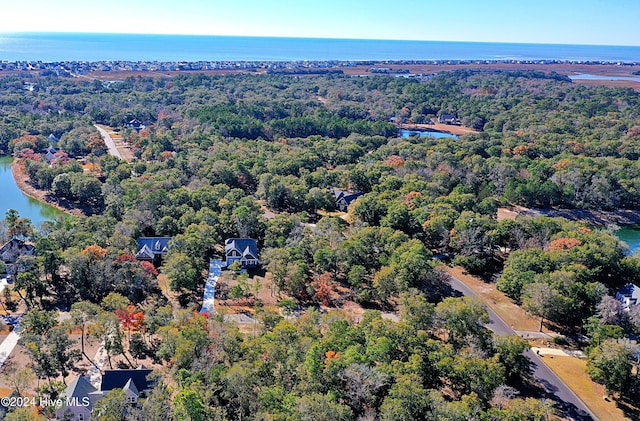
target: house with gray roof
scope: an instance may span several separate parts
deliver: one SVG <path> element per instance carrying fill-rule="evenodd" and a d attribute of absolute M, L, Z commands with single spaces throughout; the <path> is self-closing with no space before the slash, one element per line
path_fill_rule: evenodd
<path fill-rule="evenodd" d="M 86 421 L 90 420 L 93 409 L 93 403 L 89 397 L 93 393 L 97 390 L 90 382 L 88 377 L 80 376 L 70 383 L 61 395 L 66 404 L 62 407 L 57 409 L 56 414 L 56 419 L 60 419 L 76 421 Z"/>
<path fill-rule="evenodd" d="M 634 284 L 629 283 L 616 292 L 616 297 L 623 305 L 625 309 L 629 310 L 633 306 L 640 305 L 640 288 Z"/>
<path fill-rule="evenodd" d="M 32 244 L 16 238 L 12 239 L 0 247 L 0 259 L 5 263 L 8 275 L 15 274 L 17 270 L 16 264 L 20 256 L 26 255 L 28 256 L 36 254 L 36 247 Z"/>
<path fill-rule="evenodd" d="M 438 121 L 440 124 L 455 125 L 459 125 L 460 123 L 458 119 L 455 115 L 451 114 L 442 114 L 438 117 Z"/>
<path fill-rule="evenodd" d="M 56 419 L 78 421 L 90 421 L 95 404 L 110 391 L 116 389 L 122 389 L 127 397 L 130 404 L 134 405 L 138 403 L 139 398 L 149 392 L 153 387 L 153 381 L 147 377 L 153 371 L 142 365 L 135 369 L 105 370 L 101 379 L 100 389 L 96 389 L 90 382 L 89 377 L 81 376 L 71 382 L 61 396 L 67 404 L 56 411 Z"/>
<path fill-rule="evenodd" d="M 138 247 L 135 257 L 139 260 L 145 260 L 155 262 L 160 261 L 167 253 L 169 249 L 169 243 L 172 239 L 172 237 L 141 237 L 137 239 Z"/>
<path fill-rule="evenodd" d="M 333 188 L 332 192 L 335 198 L 337 208 L 345 213 L 347 210 L 349 205 L 364 193 L 360 192 L 352 192 L 344 190 Z"/>
<path fill-rule="evenodd" d="M 242 268 L 252 268 L 257 267 L 260 262 L 258 252 L 257 242 L 255 239 L 247 238 L 230 238 L 225 241 L 225 253 L 226 265 L 227 267 L 237 261 Z"/>

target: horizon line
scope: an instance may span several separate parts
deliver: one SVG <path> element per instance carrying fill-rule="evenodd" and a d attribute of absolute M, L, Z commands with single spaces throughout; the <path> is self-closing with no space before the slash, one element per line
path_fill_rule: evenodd
<path fill-rule="evenodd" d="M 205 34 L 165 33 L 112 32 L 63 31 L 4 31 L 0 30 L 0 37 L 4 36 L 29 35 L 49 35 L 53 34 L 64 35 L 89 35 L 144 36 L 210 37 L 229 38 L 288 39 L 302 39 L 319 40 L 352 41 L 405 42 L 421 42 L 464 43 L 487 44 L 532 45 L 584 46 L 609 47 L 623 47 L 640 48 L 640 45 L 624 44 L 593 44 L 583 43 L 549 42 L 511 41 L 472 41 L 468 40 L 406 39 L 360 38 L 340 37 L 300 36 L 251 35 Z"/>

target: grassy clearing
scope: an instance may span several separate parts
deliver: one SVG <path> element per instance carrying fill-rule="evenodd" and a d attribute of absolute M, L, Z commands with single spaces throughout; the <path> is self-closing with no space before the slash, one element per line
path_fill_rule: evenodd
<path fill-rule="evenodd" d="M 443 267 L 444 270 L 464 283 L 484 300 L 490 308 L 494 311 L 509 325 L 515 330 L 522 331 L 539 331 L 539 320 L 532 317 L 518 306 L 506 295 L 495 288 L 495 284 L 485 282 L 481 279 L 475 276 L 469 275 L 463 268 L 459 267 Z"/>
<path fill-rule="evenodd" d="M 601 420 L 608 420 L 615 421 L 619 420 L 640 419 L 640 413 L 637 408 L 633 408 L 626 404 L 619 405 L 617 401 L 610 399 L 606 400 L 603 398 L 605 394 L 604 386 L 595 383 L 591 380 L 586 372 L 586 360 L 578 358 L 566 356 L 545 356 L 543 359 L 547 366 L 553 370 L 583 401 L 596 416 Z"/>

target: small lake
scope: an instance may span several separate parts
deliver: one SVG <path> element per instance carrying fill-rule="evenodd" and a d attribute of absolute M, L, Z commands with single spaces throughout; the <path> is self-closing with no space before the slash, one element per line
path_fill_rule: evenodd
<path fill-rule="evenodd" d="M 572 80 L 594 80 L 617 81 L 629 81 L 640 82 L 640 77 L 635 77 L 613 76 L 594 75 L 588 74 L 579 74 L 577 75 L 571 75 L 568 77 Z"/>
<path fill-rule="evenodd" d="M 629 225 L 621 228 L 613 232 L 619 239 L 624 242 L 629 246 L 631 256 L 640 250 L 640 225 Z"/>
<path fill-rule="evenodd" d="M 407 138 L 413 136 L 421 136 L 439 138 L 448 138 L 459 139 L 458 135 L 453 134 L 444 132 L 425 130 L 418 131 L 416 130 L 409 130 L 401 129 L 399 132 L 399 137 L 403 138 Z"/>
<path fill-rule="evenodd" d="M 42 222 L 54 220 L 56 216 L 65 214 L 56 208 L 26 196 L 18 187 L 15 183 L 11 170 L 12 157 L 0 156 L 0 219 L 4 219 L 7 210 L 12 209 L 18 210 L 20 217 L 28 217 L 37 228 Z"/>

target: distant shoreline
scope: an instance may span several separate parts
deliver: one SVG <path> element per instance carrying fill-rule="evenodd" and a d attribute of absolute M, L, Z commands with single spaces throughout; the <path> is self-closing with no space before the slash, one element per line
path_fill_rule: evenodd
<path fill-rule="evenodd" d="M 31 79 L 43 76 L 54 76 L 79 80 L 98 80 L 104 83 L 113 83 L 131 77 L 172 78 L 179 75 L 199 74 L 216 75 L 249 74 L 264 74 L 269 73 L 300 76 L 313 76 L 321 70 L 325 72 L 338 72 L 348 76 L 364 76 L 383 75 L 413 78 L 428 78 L 437 73 L 459 70 L 484 71 L 538 71 L 548 74 L 553 72 L 567 77 L 579 74 L 637 78 L 640 73 L 640 63 L 616 63 L 563 61 L 473 60 L 432 60 L 420 61 L 408 60 L 386 61 L 319 61 L 302 62 L 273 62 L 269 61 L 249 62 L 179 62 L 181 63 L 140 61 L 134 62 L 123 61 L 109 62 L 69 62 L 48 63 L 40 62 L 0 63 L 0 76 L 20 76 Z M 612 80 L 583 79 L 571 81 L 576 84 L 615 87 L 626 87 L 640 91 L 640 82 L 629 80 Z"/>

